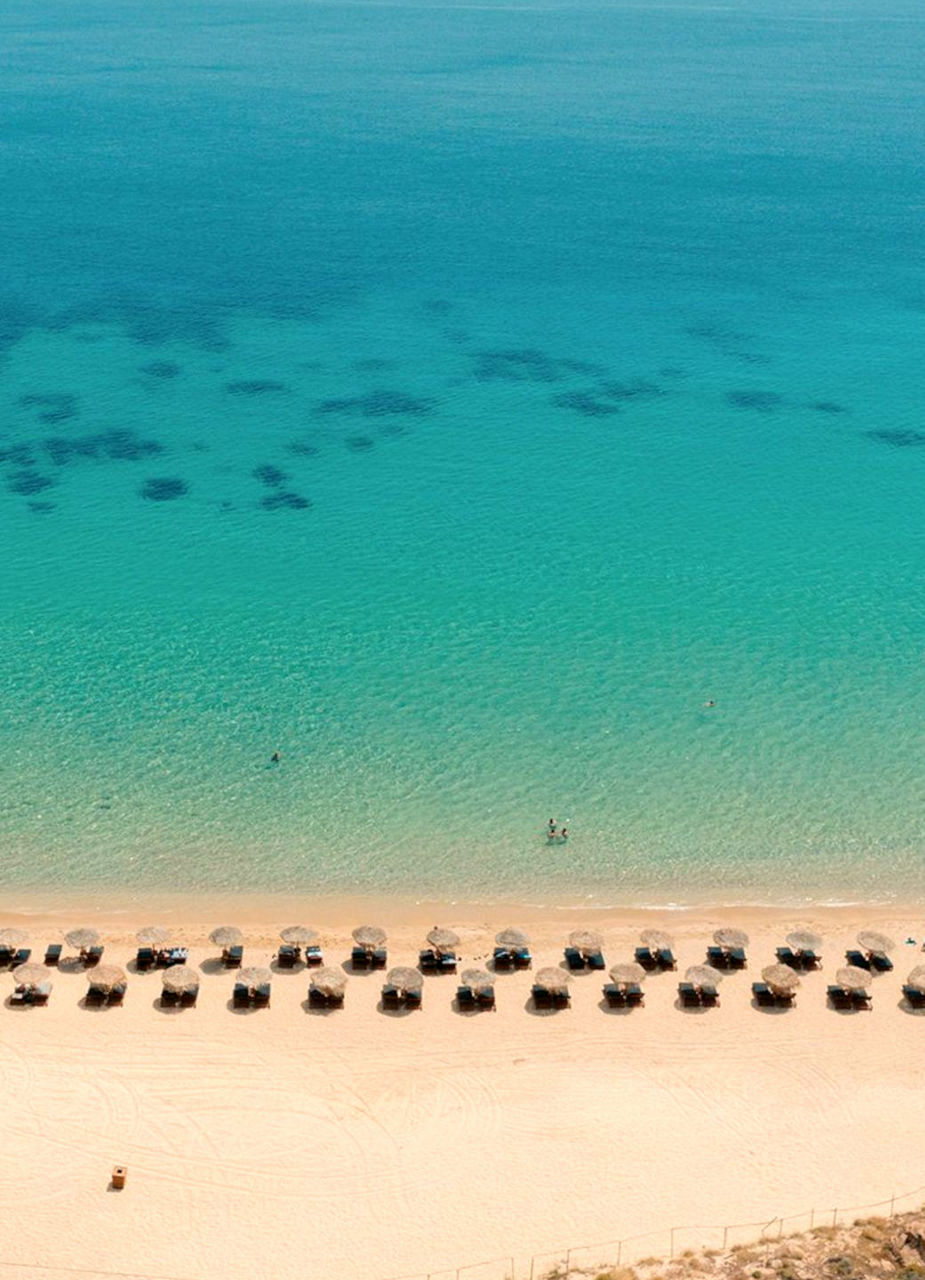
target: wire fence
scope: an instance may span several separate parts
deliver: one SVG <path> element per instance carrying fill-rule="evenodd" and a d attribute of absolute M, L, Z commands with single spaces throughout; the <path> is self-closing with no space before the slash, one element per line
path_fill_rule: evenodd
<path fill-rule="evenodd" d="M 690 1251 L 713 1249 L 723 1251 L 739 1246 L 770 1244 L 789 1236 L 820 1228 L 850 1225 L 860 1216 L 891 1217 L 921 1208 L 925 1199 L 924 1186 L 876 1202 L 842 1207 L 818 1208 L 746 1223 L 678 1226 L 612 1239 L 594 1244 L 577 1245 L 519 1260 L 513 1256 L 504 1256 L 453 1268 L 393 1276 L 389 1280 L 558 1280 L 580 1280 L 605 1268 L 628 1267 L 646 1260 L 670 1260 Z"/>

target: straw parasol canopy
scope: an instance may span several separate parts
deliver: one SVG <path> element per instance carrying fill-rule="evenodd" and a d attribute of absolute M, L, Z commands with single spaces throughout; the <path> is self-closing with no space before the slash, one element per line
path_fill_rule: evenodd
<path fill-rule="evenodd" d="M 463 971 L 462 976 L 462 980 L 463 984 L 476 991 L 480 991 L 492 988 L 494 983 L 493 976 L 486 970 L 479 968 L 473 968 Z"/>
<path fill-rule="evenodd" d="M 641 965 L 634 962 L 615 964 L 609 971 L 611 979 L 615 984 L 624 986 L 639 983 L 646 977 L 646 972 Z"/>
<path fill-rule="evenodd" d="M 283 942 L 290 945 L 308 945 L 314 942 L 318 936 L 317 930 L 304 925 L 295 925 L 284 928 L 280 933 L 280 937 Z"/>
<path fill-rule="evenodd" d="M 725 949 L 744 948 L 748 946 L 749 940 L 748 934 L 739 929 L 731 927 L 724 927 L 716 930 L 713 935 L 713 940 L 716 945 Z"/>
<path fill-rule="evenodd" d="M 495 942 L 497 946 L 504 948 L 513 949 L 524 948 L 529 946 L 529 936 L 523 931 L 519 929 L 511 927 L 503 930 L 495 935 Z"/>
<path fill-rule="evenodd" d="M 708 965 L 693 965 L 686 970 L 685 980 L 697 988 L 715 989 L 724 976 L 722 972 Z"/>
<path fill-rule="evenodd" d="M 92 970 L 87 974 L 89 986 L 98 990 L 109 991 L 126 982 L 126 973 L 121 967 L 114 965 L 101 965 L 97 968 Z"/>
<path fill-rule="evenodd" d="M 853 990 L 866 990 L 871 983 L 871 974 L 866 970 L 858 966 L 848 965 L 837 970 L 836 981 L 839 986 Z"/>
<path fill-rule="evenodd" d="M 77 928 L 69 932 L 65 935 L 65 939 L 69 947 L 79 950 L 82 950 L 97 945 L 99 941 L 99 934 L 97 930 L 90 928 Z"/>
<path fill-rule="evenodd" d="M 912 969 L 907 980 L 907 985 L 917 991 L 925 993 L 925 965 L 919 965 Z"/>
<path fill-rule="evenodd" d="M 794 951 L 801 952 L 817 951 L 822 945 L 822 937 L 807 930 L 796 930 L 786 935 L 786 942 Z"/>
<path fill-rule="evenodd" d="M 369 950 L 379 948 L 385 945 L 387 938 L 385 930 L 378 926 L 365 924 L 355 928 L 352 933 L 352 937 L 357 944 Z"/>
<path fill-rule="evenodd" d="M 762 977 L 765 983 L 774 991 L 788 993 L 796 990 L 800 985 L 800 978 L 794 970 L 785 964 L 776 963 L 765 967 L 762 971 Z"/>
<path fill-rule="evenodd" d="M 442 952 L 453 950 L 460 942 L 459 936 L 451 929 L 434 926 L 426 936 L 427 940 L 435 950 Z"/>
<path fill-rule="evenodd" d="M 199 984 L 199 976 L 196 970 L 188 965 L 175 965 L 165 970 L 162 975 L 162 983 L 165 990 L 172 992 L 181 993 L 195 989 Z"/>
<path fill-rule="evenodd" d="M 344 992 L 347 982 L 347 974 L 341 969 L 330 966 L 324 966 L 313 971 L 310 981 L 310 987 L 328 996 L 333 995 L 338 995 Z"/>
<path fill-rule="evenodd" d="M 402 992 L 420 992 L 423 987 L 423 975 L 416 969 L 404 966 L 399 966 L 389 970 L 386 980 L 386 985 L 394 988 Z"/>
<path fill-rule="evenodd" d="M 674 939 L 672 935 L 656 928 L 650 928 L 643 930 L 640 934 L 640 941 L 643 946 L 647 947 L 651 950 L 656 950 L 671 949 L 674 944 Z"/>
<path fill-rule="evenodd" d="M 895 942 L 888 936 L 876 931 L 867 930 L 860 932 L 857 936 L 858 945 L 864 950 L 870 953 L 884 955 L 888 954 L 895 949 Z"/>
<path fill-rule="evenodd" d="M 17 987 L 34 988 L 46 982 L 48 977 L 48 970 L 41 964 L 32 962 L 22 964 L 12 971 L 11 975 Z"/>
<path fill-rule="evenodd" d="M 11 950 L 22 946 L 28 939 L 28 935 L 25 931 L 12 927 L 0 929 L 0 947 Z"/>
<path fill-rule="evenodd" d="M 535 985 L 552 992 L 565 991 L 571 978 L 564 970 L 554 967 L 546 967 L 538 971 L 535 980 Z"/>
<path fill-rule="evenodd" d="M 261 966 L 250 966 L 241 969 L 237 977 L 238 982 L 250 988 L 266 985 L 272 983 L 272 974 L 268 968 Z"/>
<path fill-rule="evenodd" d="M 569 934 L 569 945 L 583 952 L 598 952 L 602 950 L 603 944 L 602 934 L 592 930 L 577 930 Z"/>
<path fill-rule="evenodd" d="M 209 936 L 212 943 L 223 948 L 239 945 L 243 942 L 243 935 L 240 929 L 234 926 L 226 925 L 214 929 Z"/>
<path fill-rule="evenodd" d="M 160 946 L 167 942 L 171 935 L 169 930 L 164 927 L 155 925 L 149 925 L 137 931 L 136 936 L 137 941 L 144 946 Z"/>

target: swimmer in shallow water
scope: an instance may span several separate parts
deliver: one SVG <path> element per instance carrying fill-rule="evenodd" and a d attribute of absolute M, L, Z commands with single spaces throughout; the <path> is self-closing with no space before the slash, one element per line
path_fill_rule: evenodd
<path fill-rule="evenodd" d="M 277 750 L 272 753 L 270 758 L 271 762 L 277 764 L 281 762 L 281 753 Z"/>
<path fill-rule="evenodd" d="M 557 825 L 554 818 L 550 818 L 547 827 L 547 835 L 550 840 L 555 839 L 557 835 Z"/>
<path fill-rule="evenodd" d="M 712 708 L 716 706 L 716 700 L 711 699 L 704 702 L 703 705 L 704 708 Z"/>

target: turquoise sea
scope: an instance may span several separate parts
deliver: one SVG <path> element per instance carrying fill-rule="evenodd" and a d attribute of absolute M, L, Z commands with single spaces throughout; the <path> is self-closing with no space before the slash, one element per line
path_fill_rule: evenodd
<path fill-rule="evenodd" d="M 353 3 L 300 0 L 0 0 L 0 195 L 4 248 L 0 296 L 0 889 L 10 904 L 25 889 L 375 891 L 437 897 L 614 903 L 921 898 L 925 835 L 925 272 L 925 15 L 918 0 L 728 0 L 663 3 Z M 548 816 L 570 825 L 568 845 L 546 844 Z"/>

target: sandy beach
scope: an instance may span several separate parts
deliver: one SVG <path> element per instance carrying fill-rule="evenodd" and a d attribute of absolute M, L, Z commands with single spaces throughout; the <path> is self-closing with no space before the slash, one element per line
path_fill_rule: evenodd
<path fill-rule="evenodd" d="M 135 954 L 134 930 L 152 922 L 170 925 L 203 970 L 198 1007 L 178 1013 L 159 1010 L 160 975 L 131 973 L 122 1009 L 86 1010 L 84 973 L 60 971 L 47 1009 L 0 1008 L 3 1092 L 0 1275 L 65 1275 L 65 1269 L 198 1280 L 263 1276 L 378 1280 L 449 1271 L 488 1259 L 512 1258 L 517 1278 L 530 1276 L 531 1257 L 581 1245 L 686 1226 L 762 1221 L 807 1210 L 867 1205 L 925 1184 L 919 1114 L 925 1016 L 913 1016 L 901 1002 L 901 982 L 921 957 L 925 910 L 918 908 L 584 912 L 372 901 L 196 901 L 163 898 L 123 903 L 28 901 L 0 921 L 28 929 L 34 957 L 78 923 L 100 928 L 109 958 L 125 965 Z M 678 973 L 647 978 L 645 1008 L 627 1014 L 605 1009 L 599 974 L 575 976 L 570 1010 L 542 1016 L 531 1009 L 529 972 L 497 976 L 497 1013 L 459 1014 L 452 976 L 426 979 L 422 1012 L 400 1016 L 380 1011 L 381 973 L 350 977 L 344 1011 L 325 1015 L 306 1011 L 306 970 L 275 974 L 269 1010 L 237 1013 L 229 1005 L 234 975 L 216 970 L 207 934 L 217 923 L 237 923 L 247 935 L 245 962 L 266 964 L 275 952 L 279 927 L 302 921 L 320 929 L 327 962 L 347 961 L 352 927 L 367 919 L 388 928 L 390 963 L 414 963 L 426 929 L 439 920 L 460 933 L 462 965 L 490 956 L 494 931 L 511 923 L 530 931 L 535 968 L 560 962 L 567 931 L 587 925 L 603 932 L 607 964 L 631 958 L 640 928 L 657 925 L 674 933 L 680 969 L 701 960 L 715 927 L 734 923 L 750 933 L 749 970 L 726 978 L 717 1010 L 683 1013 L 676 1005 Z M 823 971 L 805 977 L 792 1012 L 760 1012 L 751 1002 L 750 987 L 789 929 L 812 927 L 825 938 Z M 826 1006 L 825 989 L 859 928 L 878 928 L 896 938 L 895 972 L 872 980 L 873 1011 L 842 1015 Z M 501 1278 L 512 1266 L 493 1261 L 464 1275 Z M 107 1187 L 114 1164 L 128 1166 L 124 1192 Z M 662 1252 L 664 1237 L 653 1236 L 645 1252 Z"/>

